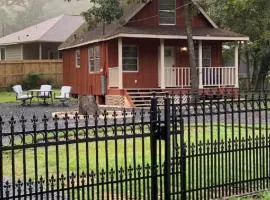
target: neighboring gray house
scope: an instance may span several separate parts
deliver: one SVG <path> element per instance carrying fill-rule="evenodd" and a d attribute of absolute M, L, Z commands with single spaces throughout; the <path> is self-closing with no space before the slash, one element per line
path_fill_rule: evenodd
<path fill-rule="evenodd" d="M 58 46 L 62 43 L 74 33 L 78 28 L 84 24 L 84 20 L 82 16 L 66 15 L 61 15 L 38 24 L 24 29 L 1 38 L 0 39 L 0 60 L 22 60 L 53 59 L 57 59 L 61 57 L 58 50 Z"/>

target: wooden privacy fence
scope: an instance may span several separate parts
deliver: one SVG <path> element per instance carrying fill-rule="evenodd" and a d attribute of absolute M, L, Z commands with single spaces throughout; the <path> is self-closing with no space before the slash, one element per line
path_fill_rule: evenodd
<path fill-rule="evenodd" d="M 49 79 L 53 81 L 53 83 L 57 84 L 58 85 L 62 85 L 63 79 L 63 64 L 62 60 L 24 60 L 20 61 L 0 61 L 0 89 L 4 89 L 13 84 L 20 83 L 27 74 L 32 73 L 39 74 L 42 78 L 47 80 Z"/>

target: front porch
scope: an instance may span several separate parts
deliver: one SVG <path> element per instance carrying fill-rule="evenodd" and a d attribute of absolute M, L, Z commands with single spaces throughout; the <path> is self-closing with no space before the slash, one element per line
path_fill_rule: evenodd
<path fill-rule="evenodd" d="M 182 39 L 179 43 L 172 40 L 165 40 L 163 39 L 152 41 L 153 44 L 151 49 L 146 45 L 142 47 L 138 44 L 134 44 L 132 39 L 127 40 L 120 38 L 118 40 L 118 67 L 108 67 L 108 89 L 118 89 L 145 88 L 168 89 L 172 88 L 179 89 L 189 89 L 191 86 L 191 69 L 188 65 L 188 53 L 186 41 Z M 238 53 L 239 45 L 238 41 L 234 42 L 235 45 L 234 66 L 223 66 L 222 57 L 222 42 L 218 41 L 205 41 L 200 40 L 195 41 L 196 47 L 197 75 L 198 75 L 199 89 L 214 88 L 239 88 L 238 81 L 239 51 Z M 138 55 L 141 55 L 137 62 L 139 66 L 137 71 L 125 71 L 123 68 L 123 46 L 131 43 L 134 45 L 138 45 Z M 146 56 L 147 50 L 153 52 L 149 54 L 149 57 Z M 151 61 L 147 63 L 141 59 L 147 59 Z"/>
<path fill-rule="evenodd" d="M 238 79 L 236 67 L 205 67 L 203 68 L 197 68 L 198 75 L 199 81 L 199 89 L 210 88 L 216 87 L 219 88 L 238 88 Z M 191 87 L 191 71 L 190 67 L 166 67 L 164 75 L 165 87 L 156 87 L 162 89 L 176 88 L 183 89 L 187 89 Z M 109 68 L 109 88 L 119 88 L 119 79 L 119 67 Z M 162 85 L 161 83 L 160 81 L 160 85 Z"/>

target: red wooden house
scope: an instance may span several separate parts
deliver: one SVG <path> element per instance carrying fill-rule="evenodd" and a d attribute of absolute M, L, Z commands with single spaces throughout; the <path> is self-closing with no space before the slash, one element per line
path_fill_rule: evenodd
<path fill-rule="evenodd" d="M 184 6 L 182 0 L 145 0 L 142 2 L 136 2 L 124 10 L 124 14 L 120 19 L 105 27 L 105 31 L 103 25 L 98 25 L 82 37 L 78 37 L 61 45 L 64 64 L 64 84 L 73 86 L 73 93 L 85 95 L 90 94 L 95 95 L 98 101 L 108 104 L 122 104 L 133 105 L 138 96 L 146 97 L 151 91 L 156 90 L 157 92 L 166 91 L 188 91 L 190 88 L 190 72 L 187 43 L 187 38 L 185 30 L 184 13 Z M 240 41 L 244 41 L 249 39 L 248 37 L 240 34 L 225 30 L 219 29 L 216 25 L 196 2 L 193 2 L 197 10 L 192 22 L 193 30 L 193 37 L 195 44 L 195 49 L 197 58 L 199 82 L 199 88 L 206 91 L 210 88 L 229 88 L 238 89 L 238 46 Z M 234 66 L 228 67 L 223 67 L 222 62 L 222 42 L 234 42 L 235 46 L 235 62 Z M 146 102 L 142 97 L 139 101 Z"/>

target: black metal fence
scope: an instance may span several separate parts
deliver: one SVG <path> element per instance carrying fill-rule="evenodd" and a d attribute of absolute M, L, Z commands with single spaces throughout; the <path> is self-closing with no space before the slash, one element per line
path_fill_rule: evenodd
<path fill-rule="evenodd" d="M 270 137 L 268 130 L 270 99 L 269 94 L 263 93 L 238 95 L 226 93 L 220 93 L 216 99 L 193 99 L 191 95 L 172 95 L 165 98 L 162 105 L 157 105 L 161 101 L 154 97 L 150 109 L 133 109 L 110 113 L 104 111 L 102 115 L 88 116 L 81 116 L 77 114 L 72 118 L 68 116 L 49 118 L 45 116 L 39 121 L 35 116 L 28 122 L 23 116 L 19 119 L 12 118 L 6 121 L 0 117 L 0 199 L 7 199 L 152 199 L 211 199 L 251 193 L 261 191 L 269 188 L 270 167 Z M 54 128 L 49 130 L 52 123 Z"/>

